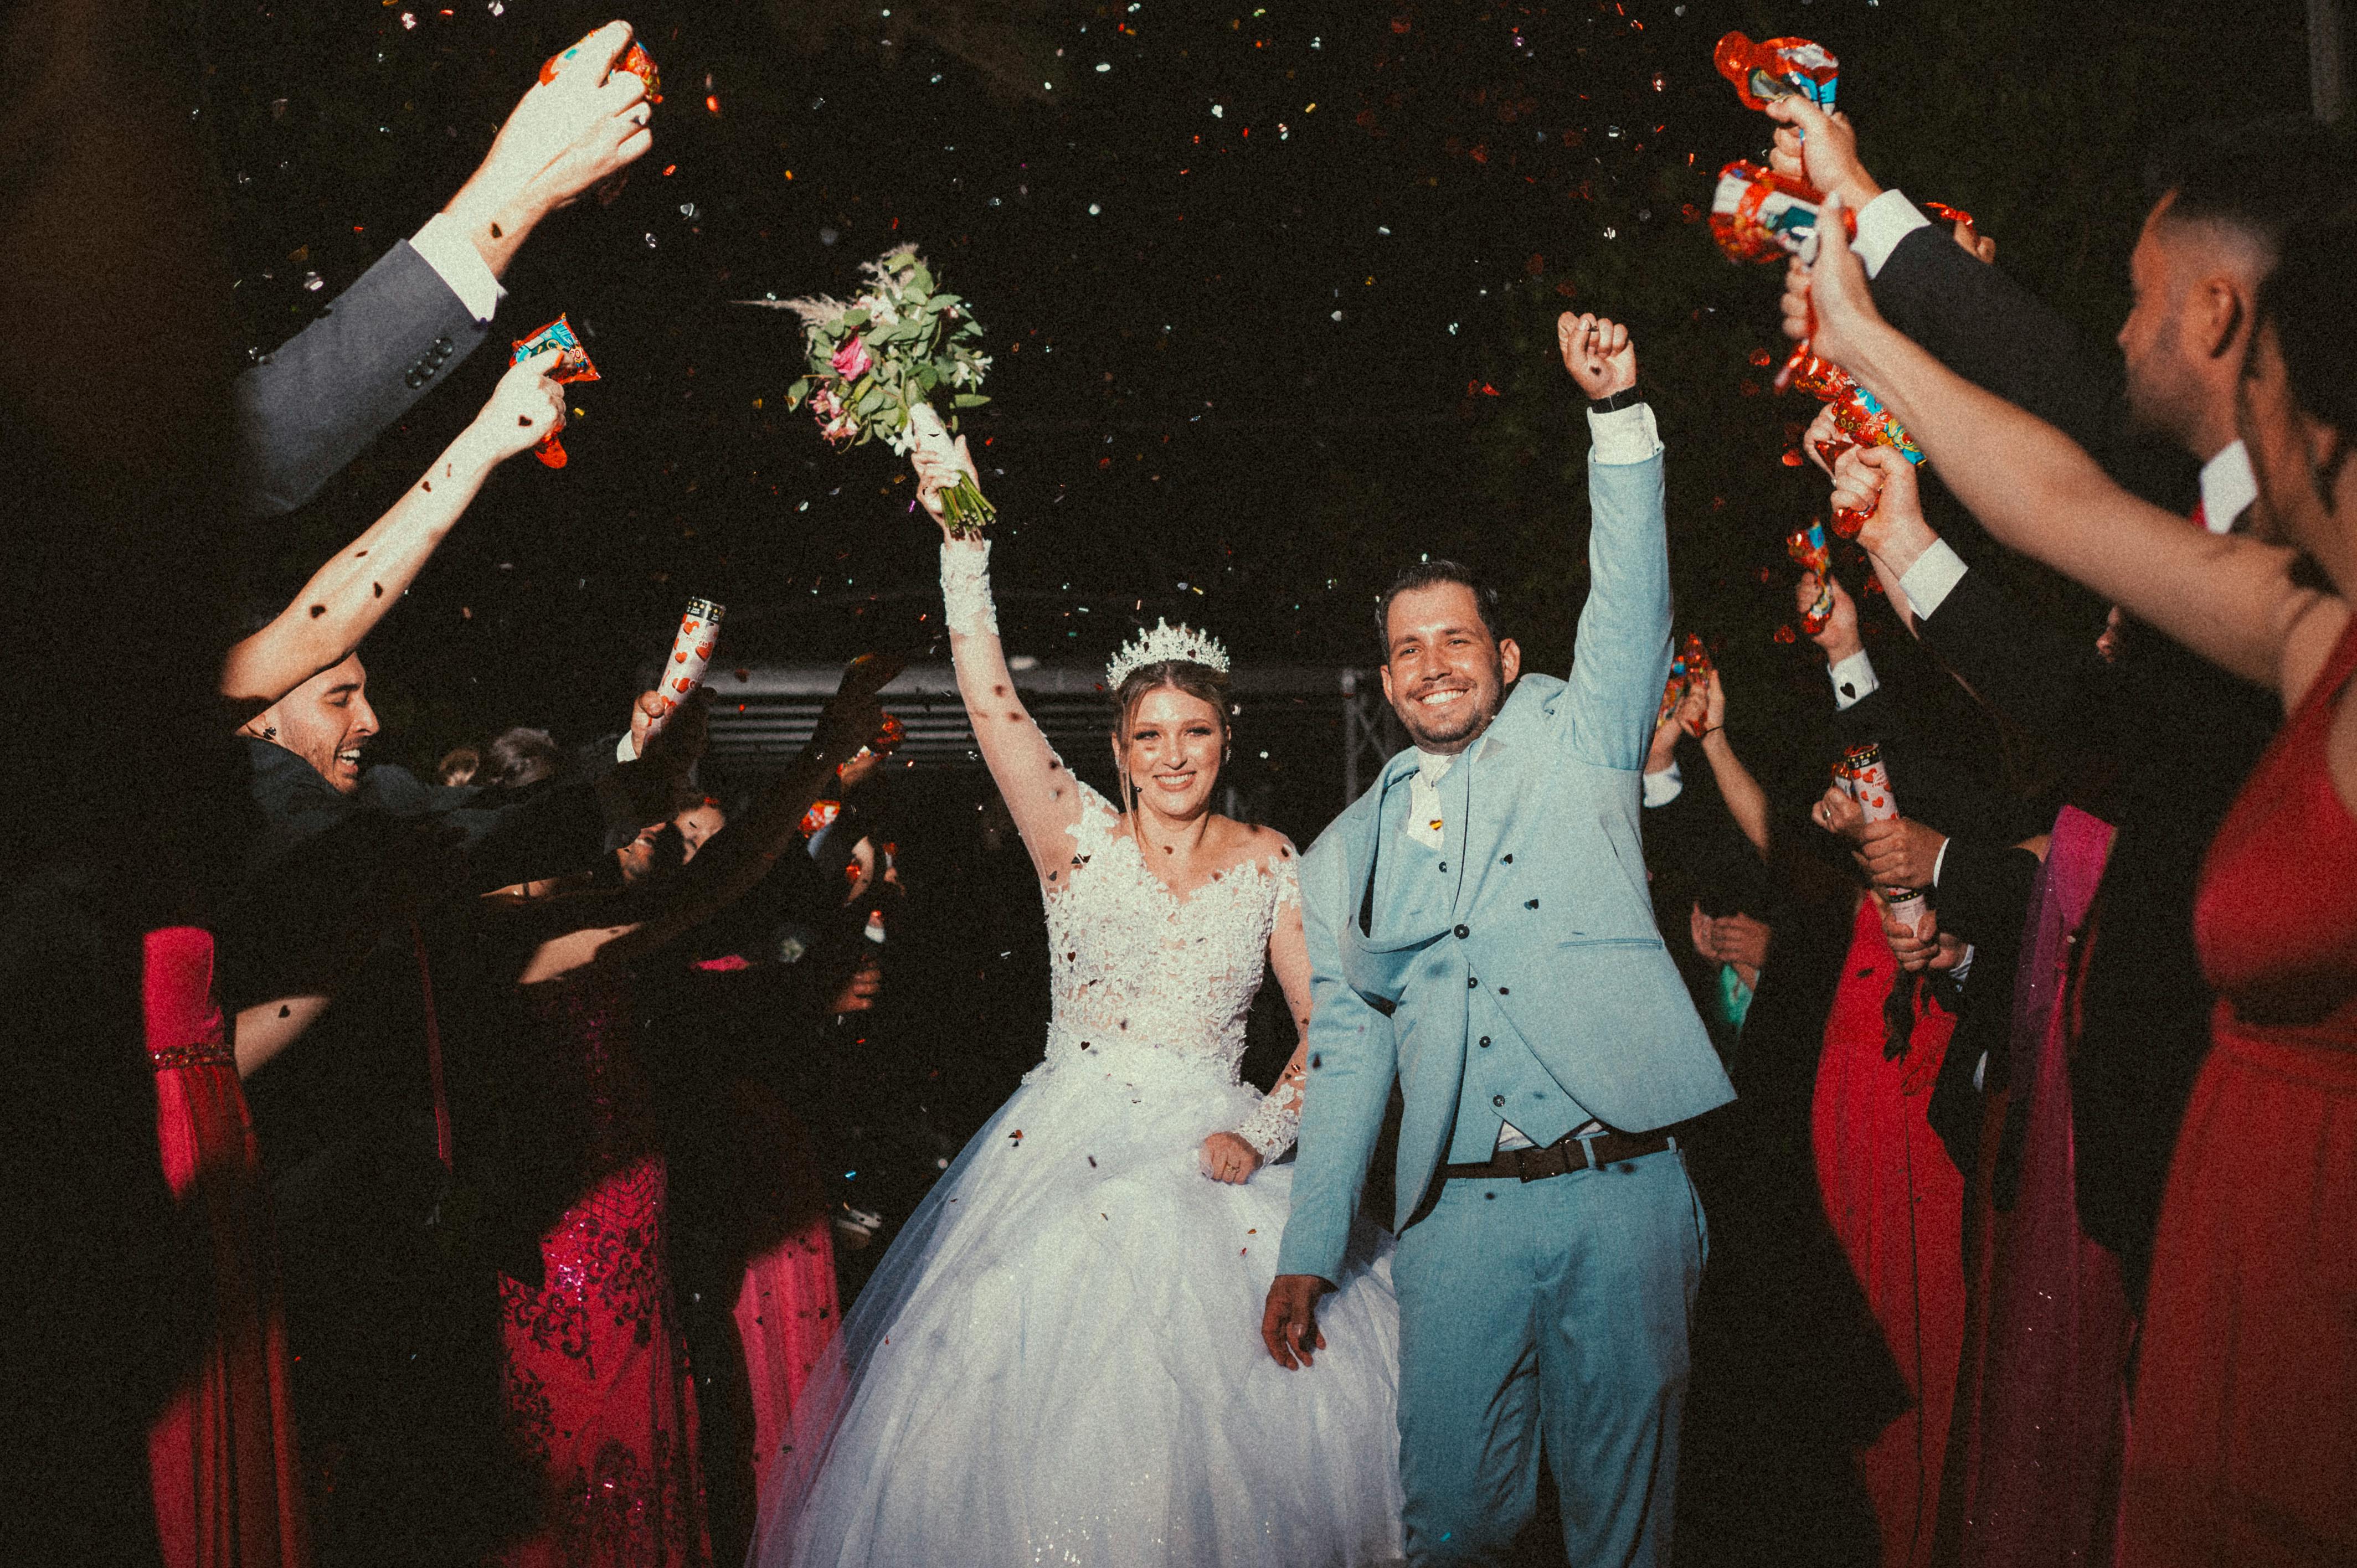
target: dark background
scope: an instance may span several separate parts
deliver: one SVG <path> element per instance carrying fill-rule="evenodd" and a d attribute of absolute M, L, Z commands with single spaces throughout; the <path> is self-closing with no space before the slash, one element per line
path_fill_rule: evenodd
<path fill-rule="evenodd" d="M 511 270 L 494 345 L 569 312 L 605 377 L 575 390 L 568 468 L 508 464 L 366 651 L 386 757 L 425 769 L 447 746 L 525 722 L 573 739 L 612 728 L 692 593 L 730 607 L 722 664 L 839 659 L 881 641 L 921 650 L 939 622 L 932 529 L 910 514 L 906 468 L 879 444 L 836 455 L 781 398 L 802 365 L 791 315 L 734 301 L 853 289 L 857 263 L 914 240 L 988 327 L 993 403 L 967 424 L 1002 521 L 995 566 L 1010 652 L 1093 663 L 1160 614 L 1210 628 L 1246 663 L 1368 664 L 1372 600 L 1398 566 L 1426 552 L 1470 561 L 1500 582 L 1532 668 L 1562 670 L 1585 580 L 1584 421 L 1553 345 L 1558 310 L 1587 308 L 1630 318 L 1666 440 L 1679 623 L 1718 645 L 1738 748 L 1788 801 L 1823 786 L 1788 765 L 1826 703 L 1815 650 L 1795 642 L 1783 535 L 1824 504 L 1823 481 L 1780 460 L 1814 405 L 1773 396 L 1777 272 L 1728 265 L 1701 221 L 1717 166 L 1768 140 L 1709 62 L 1722 31 L 1812 36 L 1836 51 L 1868 165 L 1889 185 L 1971 209 L 2014 269 L 2100 342 L 2118 325 L 2148 149 L 2184 121 L 2307 112 L 2307 43 L 2298 0 L 2063 5 L 2030 0 L 1818 0 L 1818 4 L 1231 5 L 652 0 L 629 11 L 662 71 L 654 144 L 617 200 L 556 214 Z M 346 2 L 201 11 L 208 96 L 253 351 L 279 342 L 454 193 L 544 59 L 610 16 L 605 4 Z M 881 1036 L 907 1047 L 876 1058 L 851 1028 L 842 1067 L 879 1104 L 927 1106 L 950 1147 L 1035 1057 L 1045 1006 L 1035 890 L 1020 857 L 976 852 L 982 779 L 931 768 L 901 776 L 879 821 L 918 896 Z M 301 514 L 272 533 L 254 590 L 284 596 L 395 497 L 480 406 L 506 360 L 488 346 Z M 1232 775 L 1254 810 L 1306 844 L 1341 800 L 1334 717 L 1247 711 Z M 2096 631 L 2102 609 L 2026 568 L 2006 566 L 2022 590 Z M 1265 1082 L 1291 1043 L 1272 988 L 1247 1073 Z M 897 1209 L 931 1176 L 931 1142 L 894 1157 L 909 1192 L 863 1200 Z M 1904 658 L 1906 639 L 1867 596 L 1877 657 Z"/>
<path fill-rule="evenodd" d="M 1562 668 L 1584 579 L 1584 429 L 1551 338 L 1559 308 L 1628 317 L 1667 440 L 1680 622 L 1720 644 L 1744 732 L 1772 735 L 1788 703 L 1819 703 L 1812 652 L 1774 639 L 1792 614 L 1781 537 L 1824 503 L 1821 481 L 1778 460 L 1813 404 L 1770 395 L 1776 275 L 1724 263 L 1700 219 L 1717 167 L 1767 139 L 1709 62 L 1723 30 L 1809 35 L 1836 51 L 1867 161 L 1885 183 L 1971 209 L 2012 268 L 2100 339 L 2118 324 L 2148 146 L 2183 120 L 2306 112 L 2308 57 L 2300 5 L 1932 0 L 1494 5 L 756 3 L 657 0 L 629 10 L 662 71 L 654 144 L 617 201 L 561 212 L 533 236 L 509 276 L 495 343 L 569 311 L 605 376 L 575 391 L 567 469 L 509 464 L 367 652 L 389 756 L 425 764 L 448 745 L 520 721 L 576 734 L 609 726 L 690 593 L 732 607 L 724 662 L 834 658 L 936 628 L 932 532 L 909 514 L 905 470 L 879 443 L 837 456 L 781 400 L 800 364 L 791 316 L 732 302 L 852 288 L 858 261 L 916 241 L 989 328 L 994 404 L 968 421 L 1002 524 L 996 565 L 1014 652 L 1101 660 L 1139 619 L 1184 615 L 1252 661 L 1366 663 L 1372 599 L 1398 565 L 1429 550 L 1493 573 L 1535 668 Z M 455 192 L 543 59 L 608 17 L 610 3 L 217 5 L 204 19 L 209 93 L 248 331 L 257 352 L 280 340 Z M 487 347 L 271 542 L 285 590 L 395 497 L 487 396 L 505 358 Z M 1329 738 L 1290 749 L 1275 724 L 1240 752 L 1248 768 L 1332 768 Z"/>

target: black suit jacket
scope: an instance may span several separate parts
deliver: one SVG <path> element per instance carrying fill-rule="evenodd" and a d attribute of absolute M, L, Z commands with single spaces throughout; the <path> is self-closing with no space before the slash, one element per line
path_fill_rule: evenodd
<path fill-rule="evenodd" d="M 1888 320 L 1962 376 L 2012 401 L 2059 428 L 2100 457 L 2119 436 L 2123 374 L 2115 360 L 2088 350 L 2064 319 L 1993 264 L 1981 262 L 1953 242 L 1943 225 L 1915 229 L 1895 246 L 1871 285 L 1876 306 Z"/>
<path fill-rule="evenodd" d="M 2121 1256 L 2130 1294 L 2140 1299 L 2165 1176 L 2192 1079 L 2208 1048 L 2212 994 L 2201 978 L 2191 930 L 2191 904 L 2206 844 L 2281 720 L 2280 702 L 2139 625 L 2125 626 L 2116 667 L 2025 612 L 1988 572 L 1973 569 L 1919 626 L 1920 636 L 1983 700 L 2020 725 L 2069 765 L 2074 800 L 2114 823 L 2117 833 L 2090 915 L 2078 1038 L 2072 1065 L 2076 1174 L 2082 1225 Z M 1935 228 L 1913 232 L 1895 247 L 1873 285 L 1878 305 L 1894 324 L 1964 375 L 2064 429 L 2137 493 L 2164 497 L 2186 458 L 2156 464 L 2125 435 L 2115 362 L 2090 353 L 2055 314 L 1997 270 L 1967 256 Z"/>
<path fill-rule="evenodd" d="M 277 515 L 301 506 L 430 390 L 444 372 L 464 360 L 488 336 L 488 324 L 478 321 L 444 279 L 406 240 L 402 240 L 341 294 L 317 320 L 239 377 L 233 389 L 242 506 L 249 516 Z"/>

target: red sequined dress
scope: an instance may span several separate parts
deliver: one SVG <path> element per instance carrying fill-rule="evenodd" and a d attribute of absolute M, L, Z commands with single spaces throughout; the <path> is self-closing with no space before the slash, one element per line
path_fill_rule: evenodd
<path fill-rule="evenodd" d="M 146 1047 L 156 1072 L 158 1138 L 164 1172 L 178 1202 L 201 1207 L 210 1238 L 215 1326 L 199 1359 L 148 1428 L 149 1461 L 158 1533 L 167 1568 L 293 1568 L 308 1561 L 293 1430 L 291 1387 L 269 1219 L 251 1119 L 213 989 L 214 938 L 198 927 L 174 927 L 145 933 L 143 958 L 143 1008 Z"/>
<path fill-rule="evenodd" d="M 2125 1487 L 2122 1564 L 2344 1564 L 2357 1560 L 2357 819 L 2328 773 L 2327 736 L 2357 667 L 2357 619 L 2351 622 L 2319 678 L 2246 782 L 2209 851 L 2194 916 L 2203 971 L 2221 996 L 2212 1019 L 2213 1047 L 2196 1081 L 2177 1145 L 2158 1231 Z"/>
<path fill-rule="evenodd" d="M 1876 1514 L 1884 1568 L 1926 1568 L 1930 1563 L 1964 1327 L 1963 1229 L 1964 1178 L 1927 1120 L 1930 1097 L 1957 1019 L 1917 988 L 1904 1051 L 1891 1050 L 1884 1008 L 1900 972 L 1874 900 L 1863 898 L 1825 1027 L 1812 1113 L 1813 1151 L 1825 1211 L 1913 1403 L 1857 1455 L 1857 1472 Z"/>
<path fill-rule="evenodd" d="M 581 1193 L 541 1238 L 545 1280 L 538 1285 L 501 1276 L 504 1416 L 511 1438 L 544 1483 L 537 1531 L 501 1554 L 515 1568 L 655 1568 L 707 1563 L 710 1547 L 696 1449 L 696 1416 L 685 1347 L 664 1256 L 666 1165 L 652 1131 L 648 1090 L 630 1055 L 629 991 L 624 983 L 600 976 L 570 978 L 524 988 L 524 1008 L 533 1033 L 529 1054 L 554 1114 L 586 1132 Z"/>

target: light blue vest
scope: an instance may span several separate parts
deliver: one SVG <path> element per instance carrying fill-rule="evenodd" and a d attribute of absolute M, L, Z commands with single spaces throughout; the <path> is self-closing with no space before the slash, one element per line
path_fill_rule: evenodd
<path fill-rule="evenodd" d="M 1462 940 L 1440 943 L 1436 954 L 1454 959 L 1446 984 L 1463 985 L 1467 992 L 1465 1066 L 1446 1158 L 1451 1164 L 1479 1164 L 1491 1159 L 1506 1122 L 1541 1146 L 1550 1144 L 1592 1119 L 1545 1068 L 1500 1003 L 1495 985 L 1469 969 Z M 1451 849 L 1461 855 L 1465 842 L 1466 776 L 1479 766 L 1479 742 L 1472 757 L 1460 757 L 1439 780 L 1445 837 L 1437 851 L 1410 836 L 1412 773 L 1393 786 L 1383 814 L 1383 871 L 1376 897 L 1391 908 L 1411 901 L 1426 902 L 1439 925 L 1440 898 L 1448 898 L 1448 915 L 1453 922 L 1473 883 L 1448 864 Z"/>

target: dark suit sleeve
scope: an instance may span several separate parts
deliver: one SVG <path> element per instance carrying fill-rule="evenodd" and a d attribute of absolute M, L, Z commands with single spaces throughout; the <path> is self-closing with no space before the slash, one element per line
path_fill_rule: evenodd
<path fill-rule="evenodd" d="M 481 797 L 442 816 L 463 835 L 457 849 L 466 865 L 464 882 L 469 891 L 487 891 L 537 878 L 562 875 L 599 865 L 606 848 L 608 822 L 593 779 L 565 781 L 528 790 L 511 803 L 483 804 Z"/>
<path fill-rule="evenodd" d="M 2074 791 L 2093 811 L 2105 815 L 2103 784 L 2119 740 L 2116 731 L 2124 694 L 2115 674 L 2091 649 L 2061 635 L 2051 623 L 2014 600 L 1989 570 L 1967 570 L 1932 613 L 1917 618 L 1920 638 L 1984 704 L 2015 724 L 2069 768 Z"/>
<path fill-rule="evenodd" d="M 2089 351 L 2061 317 L 1993 264 L 1981 262 L 1953 242 L 1943 226 L 1936 224 L 1912 231 L 1894 247 L 1871 285 L 1877 306 L 1889 321 L 1955 371 L 2059 427 L 2092 452 L 2102 455 L 2118 436 L 2121 375 L 2106 356 Z"/>
<path fill-rule="evenodd" d="M 2014 953 L 2020 940 L 2030 895 L 2041 863 L 2032 852 L 2009 845 L 1950 839 L 1943 860 L 1935 896 L 1942 928 L 1979 947 Z"/>
<path fill-rule="evenodd" d="M 241 500 L 247 516 L 275 516 L 302 506 L 489 335 L 432 265 L 405 240 L 399 242 L 304 330 L 236 379 L 233 396 L 242 479 Z"/>

